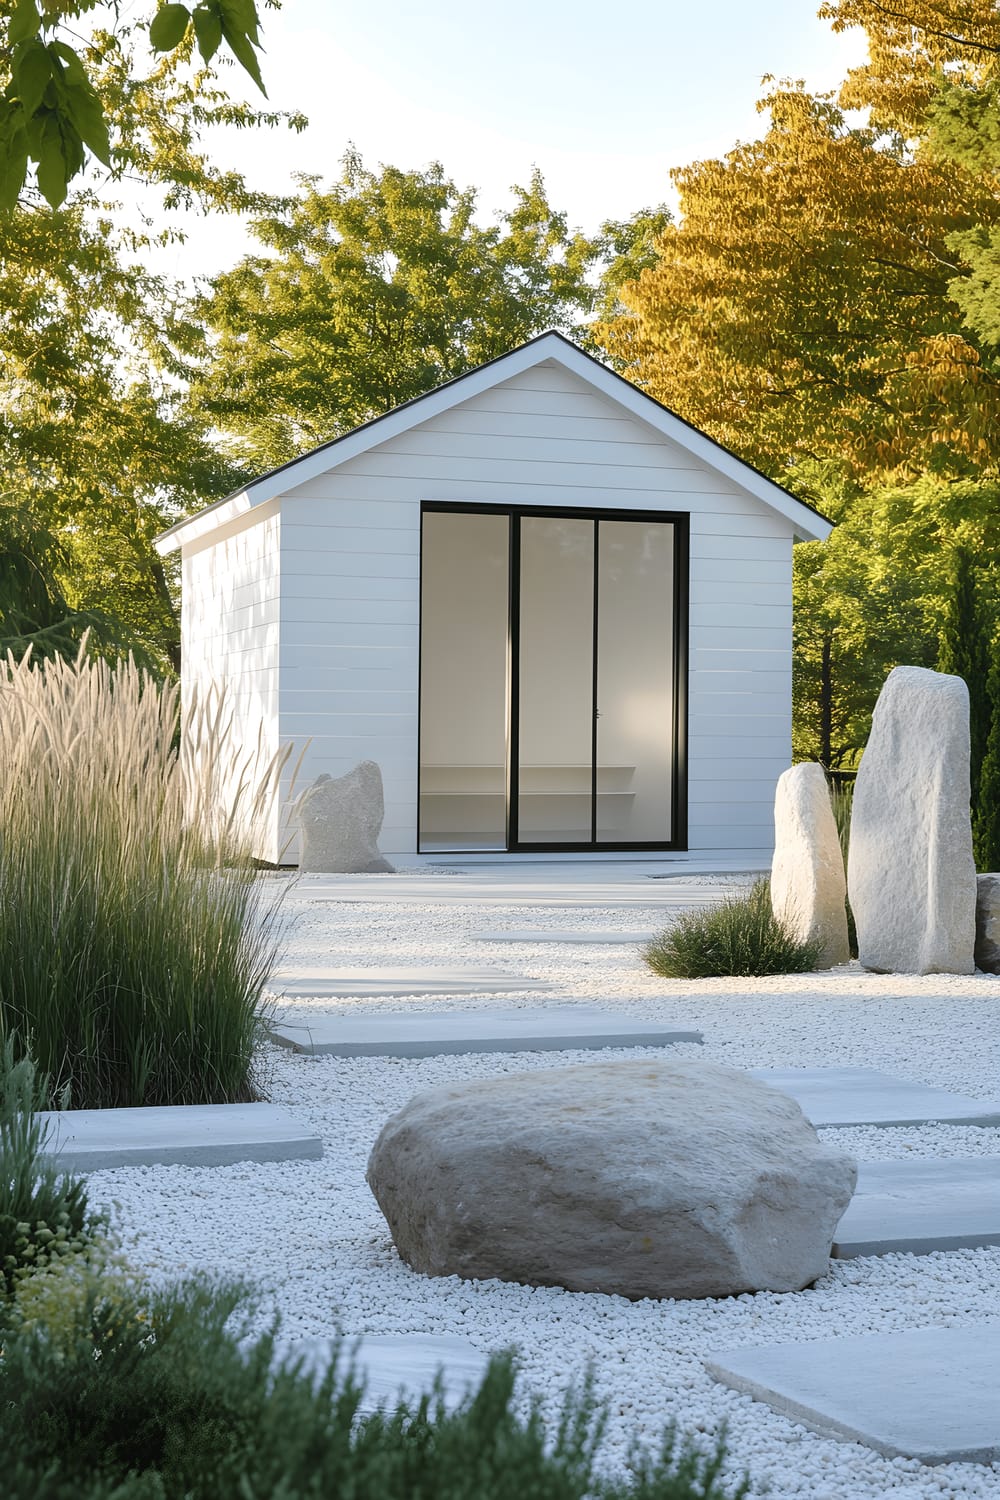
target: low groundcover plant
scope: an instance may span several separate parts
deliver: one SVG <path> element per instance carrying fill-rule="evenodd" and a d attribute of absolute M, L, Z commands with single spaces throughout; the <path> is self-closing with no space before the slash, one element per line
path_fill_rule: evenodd
<path fill-rule="evenodd" d="M 735 976 L 761 976 L 811 971 L 817 967 L 820 953 L 819 944 L 799 940 L 773 912 L 768 881 L 761 878 L 745 894 L 728 896 L 716 906 L 681 914 L 667 930 L 648 943 L 642 952 L 646 963 L 655 973 L 670 978 L 701 978 Z"/>
<path fill-rule="evenodd" d="M 515 1370 L 510 1356 L 493 1360 L 479 1389 L 454 1410 L 446 1410 L 439 1390 L 415 1403 L 361 1415 L 362 1389 L 352 1373 L 348 1351 L 321 1380 L 293 1362 L 275 1363 L 273 1334 L 247 1342 L 246 1329 L 254 1305 L 245 1288 L 197 1279 L 158 1289 L 95 1282 L 60 1313 L 57 1334 L 37 1319 L 7 1329 L 0 1366 L 0 1441 L 9 1500 L 285 1500 L 511 1500 L 739 1500 L 749 1487 L 724 1481 L 722 1444 L 708 1457 L 669 1433 L 658 1456 L 635 1455 L 626 1481 L 603 1480 L 597 1472 L 604 1422 L 588 1391 L 569 1395 L 554 1431 L 547 1428 L 536 1407 L 521 1413 L 514 1396 Z"/>
<path fill-rule="evenodd" d="M 12 1041 L 8 1038 L 0 1049 L 0 1298 L 12 1298 L 26 1278 L 52 1265 L 84 1254 L 107 1234 L 107 1216 L 89 1208 L 85 1182 L 59 1170 L 53 1159 L 44 1154 L 46 1131 L 37 1111 L 47 1090 L 29 1057 L 15 1062 Z"/>

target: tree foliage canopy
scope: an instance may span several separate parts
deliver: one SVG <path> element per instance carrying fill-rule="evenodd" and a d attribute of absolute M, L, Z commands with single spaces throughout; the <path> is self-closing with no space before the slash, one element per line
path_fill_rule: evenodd
<path fill-rule="evenodd" d="M 794 747 L 797 758 L 816 759 L 831 767 L 852 766 L 866 743 L 874 703 L 890 669 L 901 662 L 933 667 L 939 660 L 941 635 L 947 631 L 955 591 L 945 562 L 956 548 L 984 562 L 997 554 L 1000 537 L 1000 484 L 995 480 L 940 480 L 928 475 L 910 484 L 887 483 L 864 487 L 831 470 L 811 473 L 810 482 L 836 527 L 826 543 L 802 543 L 794 549 L 795 672 L 793 681 Z M 997 580 L 992 571 L 982 572 L 983 597 L 995 605 Z"/>
<path fill-rule="evenodd" d="M 761 103 L 770 119 L 761 139 L 675 173 L 682 215 L 656 238 L 656 259 L 620 288 L 616 313 L 605 319 L 598 335 L 618 367 L 667 404 L 832 516 L 839 524 L 828 543 L 801 545 L 795 552 L 795 750 L 833 766 L 853 764 L 867 737 L 873 703 L 887 671 L 901 660 L 933 666 L 955 593 L 941 560 L 962 547 L 976 560 L 978 592 L 996 615 L 1000 453 L 1000 13 L 991 0 L 827 0 L 821 12 L 838 29 L 861 25 L 869 42 L 869 61 L 849 74 L 837 96 L 811 96 L 801 85 L 781 84 Z"/>
<path fill-rule="evenodd" d="M 98 9 L 99 0 L 0 0 L 0 211 L 13 209 L 28 181 L 31 164 L 35 166 L 35 186 L 50 207 L 59 208 L 66 200 L 69 185 L 84 169 L 89 154 L 110 169 L 129 153 L 128 123 L 115 108 L 116 100 L 108 93 L 105 68 L 113 59 L 116 35 L 101 29 L 90 44 L 80 47 L 73 24 Z M 139 32 L 155 51 L 172 54 L 172 61 L 190 59 L 195 44 L 206 65 L 223 43 L 263 91 L 256 53 L 260 46 L 259 20 L 254 0 L 200 0 L 193 10 L 170 0 L 159 0 L 153 17 L 127 27 L 130 37 Z"/>
<path fill-rule="evenodd" d="M 807 460 L 836 459 L 860 475 L 871 470 L 968 474 L 994 462 L 1000 449 L 1000 388 L 963 328 L 960 309 L 948 293 L 959 263 L 947 246 L 950 234 L 1000 219 L 1000 205 L 989 187 L 959 167 L 921 156 L 915 160 L 868 128 L 851 127 L 833 102 L 782 87 L 766 99 L 771 125 L 761 140 L 737 148 L 722 161 L 700 162 L 675 174 L 683 217 L 660 236 L 658 260 L 620 293 L 626 312 L 600 330 L 607 349 L 647 391 L 773 476 L 794 481 L 793 466 Z"/>
<path fill-rule="evenodd" d="M 922 139 L 929 115 L 945 76 L 954 85 L 976 88 L 997 74 L 1000 61 L 1000 12 L 992 0 L 869 0 L 823 0 L 819 17 L 830 20 L 836 32 L 859 26 L 866 34 L 869 56 L 866 65 L 851 70 L 839 96 L 845 109 L 869 109 L 876 129 L 893 131 L 904 139 Z"/>
<path fill-rule="evenodd" d="M 55 551 L 43 546 L 38 555 L 53 565 L 49 585 L 74 611 L 115 617 L 120 638 L 146 660 L 177 668 L 179 637 L 173 585 L 151 544 L 153 536 L 180 515 L 231 488 L 244 476 L 217 448 L 205 420 L 182 402 L 187 365 L 198 338 L 177 289 L 147 267 L 152 247 L 182 237 L 184 209 L 261 213 L 278 204 L 204 158 L 199 141 L 204 130 L 218 124 L 302 126 L 302 121 L 232 103 L 208 70 L 192 71 L 183 48 L 152 61 L 143 49 L 148 23 L 136 22 L 93 33 L 83 55 L 114 141 L 109 172 L 82 171 L 60 209 L 48 207 L 30 185 L 0 221 L 0 455 L 6 491 L 24 508 L 24 520 L 59 540 Z M 123 218 L 113 200 L 118 180 L 146 189 L 154 222 Z"/>
<path fill-rule="evenodd" d="M 326 190 L 313 178 L 301 178 L 302 192 L 282 213 L 256 220 L 253 231 L 268 253 L 249 257 L 218 279 L 196 312 L 212 332 L 203 367 L 193 387 L 193 400 L 225 433 L 235 435 L 238 459 L 257 469 L 276 465 L 502 353 L 548 327 L 577 333 L 597 294 L 586 274 L 600 252 L 589 240 L 568 230 L 566 216 L 551 208 L 540 173 L 534 173 L 528 186 L 513 188 L 514 206 L 489 226 L 475 221 L 475 189 L 460 189 L 437 163 L 419 172 L 386 167 L 374 174 L 353 151 L 345 159 L 342 180 Z M 624 255 L 632 244 L 623 225 Z"/>

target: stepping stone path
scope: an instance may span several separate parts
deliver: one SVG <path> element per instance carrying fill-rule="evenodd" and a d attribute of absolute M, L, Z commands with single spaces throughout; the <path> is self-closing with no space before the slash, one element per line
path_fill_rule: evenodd
<path fill-rule="evenodd" d="M 475 994 L 551 990 L 552 986 L 517 975 L 486 969 L 401 966 L 331 971 L 324 968 L 302 968 L 277 973 L 269 984 L 272 989 L 286 997 L 307 998 L 389 997 L 398 995 Z"/>
<path fill-rule="evenodd" d="M 1000 1461 L 1000 1322 L 961 1328 L 931 1328 L 897 1334 L 817 1340 L 797 1345 L 745 1348 L 727 1351 L 706 1362 L 707 1371 L 719 1381 L 768 1405 L 824 1436 L 861 1443 L 890 1458 L 911 1458 L 930 1465 L 960 1462 L 986 1464 Z"/>
<path fill-rule="evenodd" d="M 654 878 L 612 881 L 581 878 L 555 881 L 508 870 L 491 879 L 468 880 L 454 876 L 381 876 L 353 881 L 349 876 L 338 882 L 305 879 L 295 883 L 294 899 L 326 902 L 448 904 L 573 909 L 608 909 L 653 908 L 667 912 L 715 904 L 734 892 L 735 886 L 702 887 L 667 884 Z"/>
<path fill-rule="evenodd" d="M 1000 1125 L 1000 1102 L 988 1103 L 922 1084 L 909 1082 L 875 1070 L 848 1068 L 751 1070 L 753 1076 L 794 1097 L 815 1127 L 850 1127 L 858 1125 L 916 1125 L 932 1122 L 987 1126 Z"/>
<path fill-rule="evenodd" d="M 372 1056 L 424 1057 L 446 1054 L 638 1047 L 660 1047 L 683 1041 L 701 1043 L 701 1032 L 665 1027 L 654 1022 L 629 1020 L 620 1015 L 583 1006 L 557 1008 L 462 1012 L 397 1012 L 359 1015 L 317 1014 L 298 1022 L 287 1020 L 271 1025 L 274 1040 L 299 1052 L 347 1057 Z"/>
<path fill-rule="evenodd" d="M 51 1128 L 45 1153 L 67 1169 L 85 1172 L 128 1166 L 163 1165 L 220 1166 L 248 1160 L 262 1162 L 321 1158 L 323 1151 L 321 1139 L 295 1121 L 283 1108 L 265 1103 L 152 1107 L 41 1112 L 39 1118 Z"/>
<path fill-rule="evenodd" d="M 639 945 L 649 942 L 656 934 L 651 930 L 631 931 L 618 931 L 606 929 L 580 929 L 576 930 L 546 929 L 540 928 L 476 933 L 471 936 L 474 941 L 502 943 L 529 943 Z"/>
<path fill-rule="evenodd" d="M 945 1160 L 920 1158 L 859 1164 L 858 1189 L 838 1225 L 832 1253 L 838 1258 L 905 1252 L 919 1255 L 954 1249 L 972 1249 L 1000 1244 L 1000 1156 Z"/>
<path fill-rule="evenodd" d="M 383 1404 L 394 1405 L 400 1396 L 413 1404 L 433 1389 L 436 1376 L 440 1373 L 445 1408 L 451 1410 L 480 1385 L 488 1365 L 488 1357 L 461 1338 L 416 1333 L 411 1335 L 364 1335 L 360 1341 L 348 1338 L 340 1344 L 340 1368 L 353 1364 L 356 1375 L 365 1387 L 360 1409 L 370 1411 Z M 275 1349 L 276 1361 L 285 1364 L 301 1359 L 304 1372 L 321 1380 L 329 1370 L 337 1341 L 316 1337 L 312 1339 L 279 1341 Z"/>

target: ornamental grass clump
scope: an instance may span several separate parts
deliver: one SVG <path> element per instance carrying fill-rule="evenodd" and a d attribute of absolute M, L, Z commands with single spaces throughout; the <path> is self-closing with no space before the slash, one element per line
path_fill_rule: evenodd
<path fill-rule="evenodd" d="M 707 1453 L 669 1433 L 658 1455 L 634 1454 L 629 1478 L 608 1481 L 598 1473 L 605 1420 L 587 1390 L 567 1396 L 558 1425 L 547 1427 L 537 1409 L 515 1399 L 515 1371 L 510 1357 L 493 1360 L 479 1389 L 453 1410 L 446 1409 L 439 1390 L 431 1396 L 364 1415 L 361 1386 L 349 1368 L 349 1348 L 321 1380 L 289 1360 L 276 1361 L 274 1337 L 248 1338 L 252 1309 L 243 1290 L 196 1279 L 169 1288 L 94 1282 L 85 1295 L 53 1308 L 55 1323 L 11 1324 L 0 1361 L 0 1451 L 4 1456 L 4 1500 L 330 1500 L 338 1495 L 358 1500 L 722 1500 L 741 1500 L 750 1486 L 725 1478 L 722 1443 Z"/>
<path fill-rule="evenodd" d="M 803 972 L 817 969 L 820 956 L 820 944 L 797 939 L 785 923 L 773 914 L 768 880 L 760 878 L 745 894 L 731 895 L 713 907 L 681 914 L 671 927 L 648 943 L 642 952 L 646 963 L 655 973 L 668 978 L 748 977 Z"/>
<path fill-rule="evenodd" d="M 223 703 L 194 706 L 180 723 L 177 689 L 157 682 L 130 662 L 117 665 L 87 659 L 82 652 L 75 662 L 7 659 L 0 667 L 0 1036 L 11 1039 L 18 1056 L 30 1054 L 50 1083 L 52 1100 L 67 1091 L 73 1107 L 239 1102 L 256 1097 L 252 1074 L 255 1045 L 263 1017 L 262 991 L 274 960 L 277 933 L 257 874 L 247 857 L 257 820 L 267 814 L 282 756 L 261 767 L 259 747 L 246 755 L 235 745 Z"/>

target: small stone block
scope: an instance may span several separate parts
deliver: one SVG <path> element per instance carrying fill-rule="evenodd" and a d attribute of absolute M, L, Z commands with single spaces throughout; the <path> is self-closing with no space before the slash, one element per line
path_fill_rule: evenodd
<path fill-rule="evenodd" d="M 1000 1102 L 988 1103 L 918 1083 L 913 1083 L 875 1070 L 855 1068 L 751 1070 L 752 1076 L 793 1096 L 814 1127 L 888 1126 L 897 1125 L 910 1126 L 933 1122 L 988 1126 L 1000 1125 Z"/>
<path fill-rule="evenodd" d="M 993 872 L 977 874 L 976 923 L 976 935 L 974 955 L 976 967 L 982 971 L 992 973 L 1000 973 L 1000 874 Z"/>
<path fill-rule="evenodd" d="M 287 998 L 313 998 L 388 997 L 398 995 L 407 995 L 499 993 L 511 991 L 550 991 L 551 985 L 512 974 L 485 969 L 401 966 L 397 967 L 334 970 L 309 967 L 286 971 L 273 976 L 270 987 Z"/>
<path fill-rule="evenodd" d="M 540 928 L 477 933 L 472 935 L 474 941 L 504 943 L 544 943 L 567 944 L 623 945 L 638 946 L 648 942 L 654 937 L 653 931 L 577 930 L 544 929 Z"/>
<path fill-rule="evenodd" d="M 221 1166 L 247 1160 L 261 1162 L 320 1158 L 323 1153 L 322 1140 L 279 1107 L 265 1103 L 177 1106 L 72 1110 L 40 1113 L 39 1117 L 51 1127 L 45 1153 L 69 1170 L 84 1172 L 128 1166 L 162 1165 Z"/>
<path fill-rule="evenodd" d="M 407 1335 L 364 1335 L 360 1341 L 345 1338 L 340 1347 L 340 1367 L 353 1365 L 357 1378 L 366 1386 L 360 1409 L 370 1412 L 381 1405 L 393 1406 L 400 1397 L 413 1404 L 432 1390 L 439 1373 L 445 1408 L 451 1411 L 479 1387 L 488 1367 L 488 1358 L 462 1338 L 424 1334 Z M 280 1341 L 274 1353 L 282 1365 L 302 1360 L 303 1373 L 314 1375 L 318 1382 L 327 1374 L 337 1345 L 335 1340 L 318 1338 Z"/>
<path fill-rule="evenodd" d="M 1000 1323 L 960 1328 L 932 1328 L 895 1334 L 807 1341 L 801 1344 L 746 1348 L 726 1352 L 705 1363 L 710 1375 L 728 1386 L 772 1406 L 776 1411 L 826 1437 L 860 1443 L 889 1458 L 911 1458 L 927 1464 L 966 1463 L 990 1464 L 1000 1460 Z"/>
<path fill-rule="evenodd" d="M 666 1046 L 678 1042 L 703 1042 L 701 1032 L 668 1028 L 649 1021 L 630 1021 L 620 1015 L 580 1006 L 556 1008 L 468 1012 L 397 1012 L 356 1015 L 317 1014 L 297 1023 L 287 1020 L 272 1025 L 272 1039 L 299 1052 L 347 1057 L 370 1056 L 424 1057 L 448 1054 Z"/>
<path fill-rule="evenodd" d="M 960 1249 L 973 1249 L 1000 1244 L 1000 1156 L 963 1159 L 913 1159 L 860 1163 L 857 1189 L 837 1228 L 832 1254 L 838 1259 L 898 1252 L 921 1254 Z"/>

